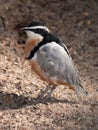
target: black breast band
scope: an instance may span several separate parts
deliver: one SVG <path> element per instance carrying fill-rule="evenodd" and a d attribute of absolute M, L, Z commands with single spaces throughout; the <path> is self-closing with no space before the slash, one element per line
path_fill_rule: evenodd
<path fill-rule="evenodd" d="M 55 36 L 51 34 L 47 34 L 47 36 L 39 43 L 38 44 L 38 45 L 34 47 L 32 51 L 31 51 L 29 56 L 26 58 L 30 60 L 34 57 L 35 53 L 39 50 L 39 48 L 46 44 L 50 42 L 55 42 L 64 48 L 68 55 L 70 56 L 70 55 L 67 49 L 63 43 Z"/>

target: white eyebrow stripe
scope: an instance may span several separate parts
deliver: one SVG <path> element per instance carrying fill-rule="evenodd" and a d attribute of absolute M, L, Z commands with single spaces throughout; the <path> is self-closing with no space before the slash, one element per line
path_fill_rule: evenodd
<path fill-rule="evenodd" d="M 47 32 L 51 32 L 50 31 L 46 26 L 32 26 L 30 27 L 26 27 L 29 29 L 43 29 L 47 31 Z"/>

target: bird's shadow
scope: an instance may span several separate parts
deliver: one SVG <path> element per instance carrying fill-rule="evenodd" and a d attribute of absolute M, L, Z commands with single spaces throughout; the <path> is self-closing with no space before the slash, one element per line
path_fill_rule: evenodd
<path fill-rule="evenodd" d="M 60 100 L 53 97 L 52 97 L 48 99 L 47 99 L 43 100 L 45 99 L 39 100 L 37 99 L 39 98 L 30 97 L 26 97 L 22 95 L 19 95 L 19 96 L 16 94 L 10 93 L 12 94 L 1 92 L 0 93 L 0 110 L 13 109 L 18 109 L 23 107 L 27 105 L 36 105 L 40 103 L 45 104 L 52 103 L 50 104 L 57 103 L 65 103 L 74 104 L 78 104 L 74 101 L 69 101 L 66 99 L 64 99 Z"/>

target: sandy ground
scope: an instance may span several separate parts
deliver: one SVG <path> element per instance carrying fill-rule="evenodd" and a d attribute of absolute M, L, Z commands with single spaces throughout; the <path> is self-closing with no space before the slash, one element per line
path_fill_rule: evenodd
<path fill-rule="evenodd" d="M 16 0 L 0 0 L 0 130 L 98 130 L 98 0 L 79 0 L 78 2 L 75 0 L 39 0 L 41 1 L 35 0 Z M 85 87 L 90 94 L 86 97 L 80 94 L 80 98 L 71 90 L 64 86 L 58 86 L 54 92 L 51 98 L 45 101 L 37 102 L 37 97 L 41 90 L 45 89 L 46 83 L 42 81 L 32 73 L 31 74 L 30 67 L 27 60 L 26 62 L 23 55 L 23 49 L 19 43 L 21 37 L 19 34 L 19 27 L 24 26 L 33 21 L 34 20 L 41 21 L 45 23 L 55 35 L 59 36 L 62 40 L 67 46 L 76 65 L 79 71 L 80 75 Z"/>

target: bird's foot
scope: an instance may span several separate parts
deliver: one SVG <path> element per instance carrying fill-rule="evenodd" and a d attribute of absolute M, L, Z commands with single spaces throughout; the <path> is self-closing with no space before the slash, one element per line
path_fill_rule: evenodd
<path fill-rule="evenodd" d="M 49 85 L 48 85 L 45 90 L 42 91 L 37 98 L 37 102 L 43 102 L 49 100 L 51 97 L 52 92 L 53 92 L 56 87 L 56 86 L 49 87 L 51 86 Z"/>

